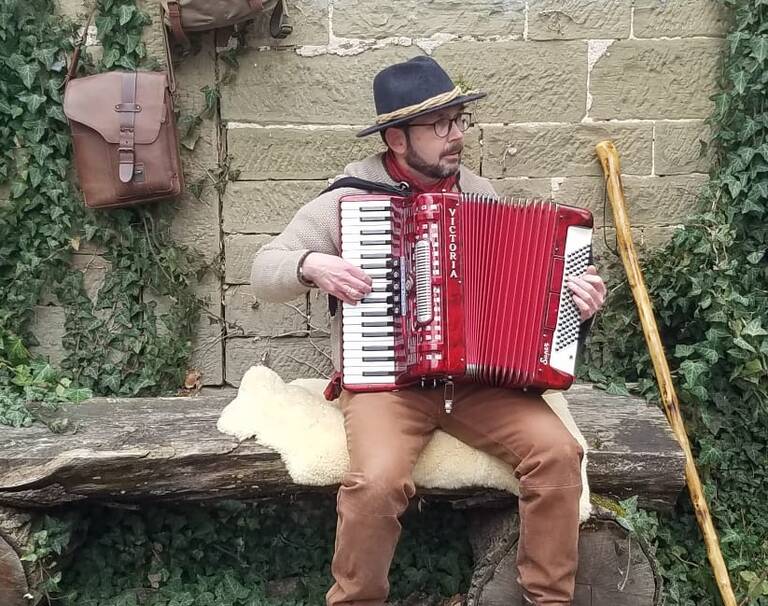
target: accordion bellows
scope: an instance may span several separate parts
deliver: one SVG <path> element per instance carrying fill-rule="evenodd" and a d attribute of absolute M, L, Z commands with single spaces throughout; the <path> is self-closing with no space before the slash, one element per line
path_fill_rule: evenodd
<path fill-rule="evenodd" d="M 434 193 L 405 197 L 370 195 L 343 196 L 340 201 L 342 257 L 369 273 L 373 279 L 374 291 L 356 306 L 342 304 L 342 384 L 352 392 L 394 389 L 423 381 L 467 381 L 506 388 L 565 389 L 572 383 L 581 317 L 565 284 L 567 276 L 583 274 L 591 257 L 592 216 L 589 211 L 547 201 L 527 201 L 457 193 Z"/>

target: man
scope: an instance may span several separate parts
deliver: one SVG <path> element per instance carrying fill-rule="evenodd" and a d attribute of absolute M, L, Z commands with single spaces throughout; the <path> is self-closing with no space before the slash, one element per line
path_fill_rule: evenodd
<path fill-rule="evenodd" d="M 340 393 L 340 405 L 344 415 L 351 466 L 338 492 L 338 522 L 332 573 L 336 582 L 326 595 L 328 606 L 383 606 L 389 592 L 388 573 L 401 528 L 398 519 L 415 492 L 411 474 L 414 463 L 435 429 L 440 428 L 470 445 L 493 454 L 513 466 L 520 481 L 520 532 L 517 560 L 520 584 L 531 605 L 570 604 L 574 590 L 578 542 L 581 448 L 539 394 L 473 385 L 458 385 L 455 392 L 453 413 L 444 412 L 442 388 L 412 388 L 380 393 Z M 388 151 L 346 166 L 345 175 L 394 185 L 406 181 L 415 192 L 450 190 L 496 195 L 490 183 L 460 165 L 465 131 L 472 122 L 465 105 L 486 95 L 479 93 L 463 95 L 439 65 L 429 57 L 422 56 L 386 68 L 374 78 L 374 98 L 378 116 L 376 125 L 359 132 L 358 137 L 380 132 Z M 313 286 L 353 306 L 371 291 L 371 277 L 339 256 L 338 198 L 360 190 L 342 188 L 324 193 L 301 208 L 282 234 L 260 249 L 254 259 L 251 280 L 257 295 L 269 301 L 288 301 Z M 568 280 L 583 321 L 591 318 L 604 302 L 605 286 L 592 265 L 584 275 Z M 332 323 L 333 362 L 339 368 L 338 313 Z"/>

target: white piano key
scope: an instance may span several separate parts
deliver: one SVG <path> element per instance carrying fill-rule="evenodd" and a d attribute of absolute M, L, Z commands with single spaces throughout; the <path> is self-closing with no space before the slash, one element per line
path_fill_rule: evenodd
<path fill-rule="evenodd" d="M 374 377 L 364 377 L 358 374 L 346 374 L 345 372 L 343 379 L 345 384 L 354 385 L 379 384 L 384 385 L 395 384 L 395 375 L 390 375 Z"/>
<path fill-rule="evenodd" d="M 364 351 L 360 348 L 356 349 L 344 349 L 343 354 L 344 360 L 348 357 L 355 359 L 360 359 L 363 355 L 374 354 L 387 354 L 391 356 L 395 353 L 395 348 L 387 351 L 373 352 Z M 402 358 L 405 354 L 400 354 Z"/>
<path fill-rule="evenodd" d="M 348 262 L 355 263 L 390 261 L 393 261 L 394 257 L 390 249 L 389 251 L 377 252 L 360 251 L 349 255 L 345 258 Z"/>
<path fill-rule="evenodd" d="M 380 234 L 364 234 L 360 232 L 381 231 L 391 232 L 385 235 L 391 235 L 392 229 L 391 225 L 388 223 L 363 223 L 361 224 L 356 224 L 350 225 L 342 224 L 341 231 L 342 237 L 348 240 L 347 236 L 355 238 L 359 235 L 382 235 Z"/>
<path fill-rule="evenodd" d="M 388 198 L 384 200 L 356 201 L 345 200 L 341 202 L 341 209 L 343 210 L 354 209 L 359 210 L 367 208 L 384 207 L 391 208 L 391 202 Z"/>
<path fill-rule="evenodd" d="M 395 345 L 395 336 L 386 336 L 364 337 L 360 334 L 351 332 L 348 335 L 345 330 L 343 337 L 345 349 L 346 347 L 352 348 L 354 347 L 353 343 L 358 343 L 361 345 Z"/>
<path fill-rule="evenodd" d="M 394 320 L 394 316 L 390 310 L 381 310 L 381 312 L 376 313 L 384 313 L 388 315 L 384 315 L 369 316 L 362 314 L 344 314 L 342 321 L 342 325 L 346 327 L 349 326 L 355 326 L 359 325 L 363 322 L 389 322 L 396 326 L 397 324 Z"/>
<path fill-rule="evenodd" d="M 345 244 L 363 247 L 372 246 L 387 246 L 391 247 L 392 234 L 377 233 L 367 232 L 368 233 L 356 234 L 342 234 L 342 242 Z M 377 244 L 375 243 L 379 241 L 384 242 L 386 240 L 390 240 L 385 243 Z"/>
<path fill-rule="evenodd" d="M 342 241 L 342 256 L 346 258 L 348 256 L 358 256 L 363 253 L 392 253 L 392 246 L 389 244 L 380 244 L 376 245 L 368 244 L 363 244 L 359 242 L 348 242 Z"/>
<path fill-rule="evenodd" d="M 383 306 L 378 309 L 350 309 L 348 308 L 344 310 L 344 318 L 370 318 L 374 319 L 389 318 L 390 320 L 394 320 L 395 315 L 391 305 Z M 375 313 L 375 316 L 370 315 L 370 313 Z"/>

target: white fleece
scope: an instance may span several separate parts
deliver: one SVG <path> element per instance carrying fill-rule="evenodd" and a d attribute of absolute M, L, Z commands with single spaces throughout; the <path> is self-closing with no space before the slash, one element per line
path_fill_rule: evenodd
<path fill-rule="evenodd" d="M 265 366 L 253 366 L 244 375 L 236 398 L 225 407 L 217 423 L 218 430 L 242 440 L 252 437 L 280 454 L 292 479 L 296 484 L 317 486 L 339 484 L 349 464 L 342 414 L 336 402 L 327 402 L 322 393 L 327 381 L 320 379 L 298 379 L 287 384 L 273 371 Z M 419 458 L 414 469 L 414 482 L 418 487 L 450 489 L 465 487 L 484 487 L 506 490 L 518 495 L 518 482 L 511 467 L 495 457 L 471 447 L 438 429 Z M 566 400 L 560 392 L 549 391 L 543 397 L 587 453 L 587 444 L 569 412 Z M 585 455 L 581 468 L 583 488 L 580 503 L 580 514 L 583 522 L 589 517 L 590 507 Z"/>

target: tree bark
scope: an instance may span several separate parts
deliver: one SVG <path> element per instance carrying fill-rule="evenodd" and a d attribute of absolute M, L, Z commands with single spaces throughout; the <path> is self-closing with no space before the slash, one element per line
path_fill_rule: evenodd
<path fill-rule="evenodd" d="M 601 510 L 581 527 L 579 541 L 579 561 L 573 606 L 658 606 L 661 602 L 661 580 L 653 556 L 643 542 L 629 532 L 617 522 L 615 516 L 606 510 Z M 470 539 L 475 557 L 475 567 L 467 597 L 467 606 L 526 606 L 517 579 L 516 561 L 519 520 L 515 508 L 493 512 L 472 512 L 470 526 Z"/>
<path fill-rule="evenodd" d="M 18 429 L 0 426 L 0 504 L 20 508 L 44 508 L 85 500 L 113 503 L 132 502 L 204 501 L 228 498 L 249 499 L 288 492 L 331 491 L 336 487 L 296 486 L 277 453 L 251 440 L 240 442 L 217 431 L 216 422 L 223 408 L 234 398 L 234 391 L 221 395 L 174 398 L 98 398 L 63 410 L 56 416 L 68 419 L 70 431 L 55 435 L 43 426 Z M 637 398 L 614 396 L 580 384 L 569 391 L 570 410 L 589 443 L 588 472 L 592 492 L 620 499 L 637 494 L 641 505 L 656 509 L 670 509 L 683 485 L 683 456 L 660 410 Z M 470 488 L 450 491 L 420 491 L 420 495 L 432 495 L 458 501 L 461 506 L 514 504 L 516 497 L 504 492 Z"/>
<path fill-rule="evenodd" d="M 29 540 L 32 515 L 7 508 L 0 507 L 0 603 L 4 606 L 29 606 L 34 603 L 24 596 L 30 595 L 30 591 L 27 570 L 21 560 L 22 550 Z"/>

